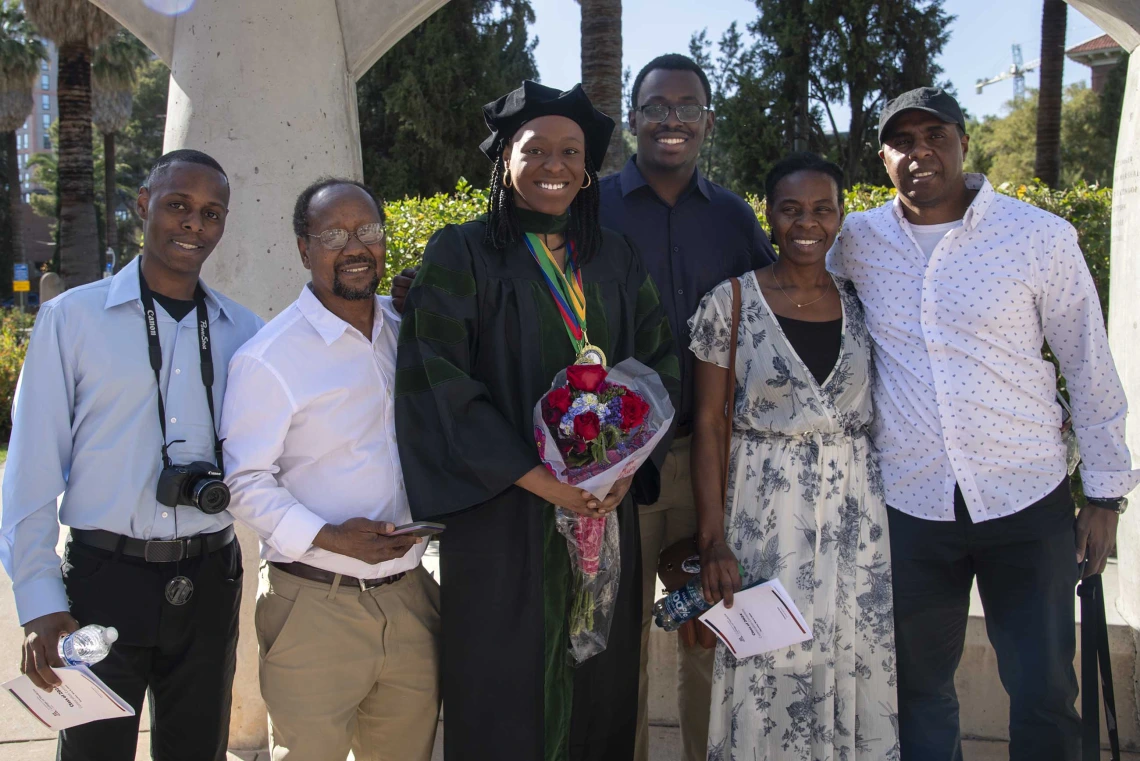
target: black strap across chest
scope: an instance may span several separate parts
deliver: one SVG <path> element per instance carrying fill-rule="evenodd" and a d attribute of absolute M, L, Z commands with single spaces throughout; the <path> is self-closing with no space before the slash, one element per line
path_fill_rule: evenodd
<path fill-rule="evenodd" d="M 162 355 L 154 297 L 143 276 L 140 264 L 139 274 L 140 297 L 143 303 L 150 362 L 158 386 L 157 403 L 163 442 L 162 455 L 164 468 L 173 464 L 168 454 L 168 447 L 183 440 L 167 442 L 166 417 L 160 377 L 162 365 Z M 218 437 L 215 420 L 215 409 L 212 391 L 214 376 L 208 315 L 203 288 L 198 284 L 195 289 L 194 300 L 196 312 L 201 377 L 210 414 L 211 428 L 213 432 L 215 460 L 219 470 L 224 469 L 222 455 L 222 444 Z"/>

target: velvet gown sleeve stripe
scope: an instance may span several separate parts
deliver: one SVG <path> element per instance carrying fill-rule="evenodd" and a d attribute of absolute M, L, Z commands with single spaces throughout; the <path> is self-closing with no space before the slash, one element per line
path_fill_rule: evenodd
<path fill-rule="evenodd" d="M 397 438 L 412 515 L 418 519 L 437 518 L 465 510 L 499 495 L 540 462 L 534 440 L 526 441 L 496 407 L 486 386 L 471 377 L 478 333 L 478 289 L 476 256 L 457 226 L 448 226 L 435 234 L 425 250 L 424 264 L 408 295 L 398 349 L 396 381 L 396 418 Z"/>

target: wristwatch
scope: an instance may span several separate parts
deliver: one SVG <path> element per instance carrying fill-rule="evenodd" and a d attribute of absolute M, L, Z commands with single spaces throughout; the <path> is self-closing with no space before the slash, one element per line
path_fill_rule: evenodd
<path fill-rule="evenodd" d="M 1129 502 L 1127 498 L 1123 497 L 1117 498 L 1088 498 L 1087 503 L 1098 508 L 1109 510 L 1119 515 L 1123 515 L 1127 509 Z"/>

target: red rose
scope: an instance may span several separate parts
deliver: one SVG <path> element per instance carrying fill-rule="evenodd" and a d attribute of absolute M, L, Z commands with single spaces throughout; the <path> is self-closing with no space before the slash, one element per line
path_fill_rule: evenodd
<path fill-rule="evenodd" d="M 544 409 L 543 420 L 550 426 L 556 426 L 569 409 L 572 401 L 569 389 L 563 386 L 551 390 L 543 400 Z"/>
<path fill-rule="evenodd" d="M 582 440 L 586 442 L 592 441 L 596 439 L 600 432 L 600 422 L 598 416 L 593 412 L 588 411 L 581 414 L 574 418 L 574 433 Z"/>
<path fill-rule="evenodd" d="M 567 381 L 572 388 L 584 392 L 594 393 L 604 381 L 608 372 L 602 365 L 574 365 L 567 368 Z"/>
<path fill-rule="evenodd" d="M 623 431 L 628 431 L 641 425 L 644 421 L 649 411 L 649 405 L 637 394 L 630 392 L 621 396 L 621 412 L 622 418 L 621 427 Z"/>

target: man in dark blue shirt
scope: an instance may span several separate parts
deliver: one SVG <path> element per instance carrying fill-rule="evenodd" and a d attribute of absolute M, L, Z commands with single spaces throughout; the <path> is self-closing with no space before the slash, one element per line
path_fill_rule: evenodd
<path fill-rule="evenodd" d="M 645 66 L 635 79 L 629 120 L 639 150 L 620 172 L 601 179 L 601 224 L 630 236 L 657 285 L 676 340 L 681 364 L 682 392 L 675 439 L 662 468 L 659 500 L 640 507 L 643 572 L 643 620 L 637 761 L 648 759 L 647 670 L 651 607 L 660 590 L 653 588 L 660 551 L 680 540 L 696 536 L 696 513 L 690 481 L 689 437 L 693 406 L 693 367 L 688 320 L 705 294 L 725 279 L 770 264 L 776 257 L 754 211 L 741 197 L 701 176 L 697 167 L 700 149 L 714 122 L 708 77 L 692 59 L 675 54 L 658 57 Z M 706 753 L 713 650 L 705 650 L 698 642 L 687 646 L 678 639 L 679 675 L 678 704 L 684 761 L 704 761 Z"/>

